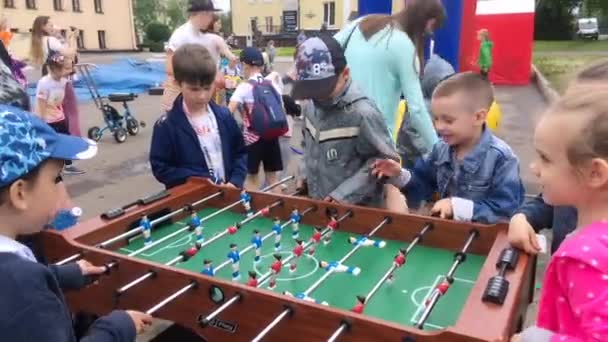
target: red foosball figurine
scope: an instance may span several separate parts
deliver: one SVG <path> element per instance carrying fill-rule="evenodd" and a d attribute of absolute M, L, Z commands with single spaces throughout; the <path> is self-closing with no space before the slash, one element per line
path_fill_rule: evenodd
<path fill-rule="evenodd" d="M 434 292 L 433 291 L 433 295 L 435 291 L 439 292 L 441 296 L 445 295 L 449 289 L 449 288 L 451 285 L 449 281 L 445 280 L 444 281 L 437 285 Z M 430 297 L 426 299 L 425 304 L 425 306 L 428 306 L 430 302 L 430 300 L 433 296 L 431 295 Z"/>
<path fill-rule="evenodd" d="M 283 265 L 282 264 L 282 260 L 281 262 L 282 256 L 279 254 L 274 254 L 273 257 L 274 257 L 276 261 L 272 263 L 270 267 L 271 269 L 271 274 L 270 278 L 269 289 L 273 290 L 276 286 L 276 280 L 281 271 Z"/>
<path fill-rule="evenodd" d="M 290 272 L 292 273 L 296 271 L 298 261 L 301 257 L 303 253 L 304 249 L 303 244 L 302 246 L 303 241 L 298 239 L 296 239 L 296 245 L 292 251 L 294 255 L 294 257 L 291 263 L 290 268 Z"/>
<path fill-rule="evenodd" d="M 239 229 L 235 226 L 230 226 L 227 230 L 227 232 L 231 235 L 235 234 L 238 230 Z"/>
<path fill-rule="evenodd" d="M 398 254 L 394 259 L 393 264 L 395 267 L 395 269 L 401 267 L 405 264 L 406 260 L 407 250 L 403 248 L 400 248 Z M 394 273 L 391 273 L 387 279 L 387 282 L 390 283 L 394 280 Z"/>
<path fill-rule="evenodd" d="M 257 273 L 253 271 L 249 271 L 248 274 L 249 277 L 247 283 L 245 284 L 252 287 L 256 287 L 258 286 Z"/>
<path fill-rule="evenodd" d="M 267 207 L 264 208 L 260 210 L 262 216 L 268 216 L 269 212 L 270 214 L 270 209 Z"/>
<path fill-rule="evenodd" d="M 312 243 L 310 248 L 308 252 L 310 256 L 314 255 L 316 248 L 320 242 L 322 237 L 321 227 L 316 226 L 314 227 L 315 231 L 316 232 L 312 235 L 311 240 Z"/>
<path fill-rule="evenodd" d="M 331 240 L 331 236 L 336 229 L 338 228 L 338 224 L 339 224 L 335 216 L 331 216 L 327 226 L 330 230 L 329 231 L 326 235 L 324 241 L 324 245 L 328 245 Z"/>
<path fill-rule="evenodd" d="M 357 296 L 357 304 L 350 310 L 355 313 L 362 314 L 364 310 L 365 306 L 365 300 L 366 298 L 362 296 Z"/>

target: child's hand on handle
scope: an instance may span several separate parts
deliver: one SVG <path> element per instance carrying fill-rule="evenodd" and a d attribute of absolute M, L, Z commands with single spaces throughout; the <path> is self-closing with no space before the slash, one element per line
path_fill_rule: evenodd
<path fill-rule="evenodd" d="M 81 271 L 83 276 L 96 275 L 102 274 L 106 271 L 106 267 L 102 266 L 96 266 L 90 263 L 89 261 L 83 259 L 76 262 L 79 267 Z"/>
<path fill-rule="evenodd" d="M 388 177 L 390 178 L 399 176 L 401 172 L 401 165 L 397 161 L 390 159 L 382 159 L 375 161 L 372 165 L 372 175 L 378 178 Z"/>
<path fill-rule="evenodd" d="M 538 243 L 536 233 L 528 221 L 524 214 L 519 213 L 513 216 L 510 221 L 508 233 L 508 238 L 511 245 L 521 249 L 530 254 L 535 255 L 542 250 Z"/>
<path fill-rule="evenodd" d="M 149 315 L 138 311 L 134 311 L 128 310 L 126 312 L 130 317 L 135 326 L 136 330 L 137 335 L 138 334 L 142 333 L 145 327 L 151 325 L 152 323 L 152 316 Z"/>
<path fill-rule="evenodd" d="M 436 202 L 433 206 L 431 210 L 431 215 L 437 216 L 443 219 L 448 219 L 453 217 L 453 211 L 452 202 L 450 198 L 446 198 Z"/>

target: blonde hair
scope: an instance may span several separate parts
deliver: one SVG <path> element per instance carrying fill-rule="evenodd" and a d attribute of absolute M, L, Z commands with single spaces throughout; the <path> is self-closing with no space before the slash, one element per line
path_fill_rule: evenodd
<path fill-rule="evenodd" d="M 563 96 L 549 107 L 548 113 L 555 113 L 555 115 L 576 115 L 577 119 L 584 120 L 585 123 L 580 133 L 578 133 L 567 150 L 567 155 L 570 163 L 574 166 L 578 166 L 582 165 L 587 161 L 594 158 L 608 159 L 608 79 L 599 80 L 598 79 L 578 79 L 568 88 Z"/>
<path fill-rule="evenodd" d="M 43 37 L 47 35 L 44 29 L 50 19 L 50 16 L 38 16 L 34 21 L 32 28 L 31 37 L 30 56 L 30 60 L 36 65 L 44 65 L 44 58 Z"/>
<path fill-rule="evenodd" d="M 481 29 L 476 33 L 480 36 L 487 40 L 489 39 L 489 32 L 488 30 L 484 28 L 485 29 Z"/>

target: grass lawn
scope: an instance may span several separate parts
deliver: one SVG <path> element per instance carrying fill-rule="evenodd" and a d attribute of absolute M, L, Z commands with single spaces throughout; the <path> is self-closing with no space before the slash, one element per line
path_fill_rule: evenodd
<path fill-rule="evenodd" d="M 608 40 L 602 40 L 598 41 L 590 40 L 572 40 L 568 41 L 535 41 L 534 46 L 534 52 L 583 52 L 608 51 Z"/>
<path fill-rule="evenodd" d="M 534 63 L 557 91 L 561 93 L 578 70 L 598 60 L 608 58 L 608 40 L 600 41 L 589 41 L 576 40 L 572 41 L 536 41 L 534 44 Z M 607 55 L 594 54 L 594 52 L 606 51 Z"/>

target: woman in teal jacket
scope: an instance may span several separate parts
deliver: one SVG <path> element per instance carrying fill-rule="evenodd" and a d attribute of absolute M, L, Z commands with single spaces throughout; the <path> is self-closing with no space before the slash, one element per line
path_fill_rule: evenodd
<path fill-rule="evenodd" d="M 400 118 L 396 115 L 401 95 L 403 94 L 407 102 L 412 128 L 418 132 L 420 138 L 413 142 L 420 154 L 428 153 L 438 138 L 433 126 L 431 118 L 425 105 L 420 83 L 420 73 L 423 56 L 424 38 L 445 20 L 445 9 L 440 0 L 410 0 L 405 9 L 392 15 L 371 15 L 361 18 L 350 24 L 334 36 L 345 49 L 345 54 L 353 79 L 368 97 L 373 99 L 383 114 L 390 132 L 396 138 Z"/>

